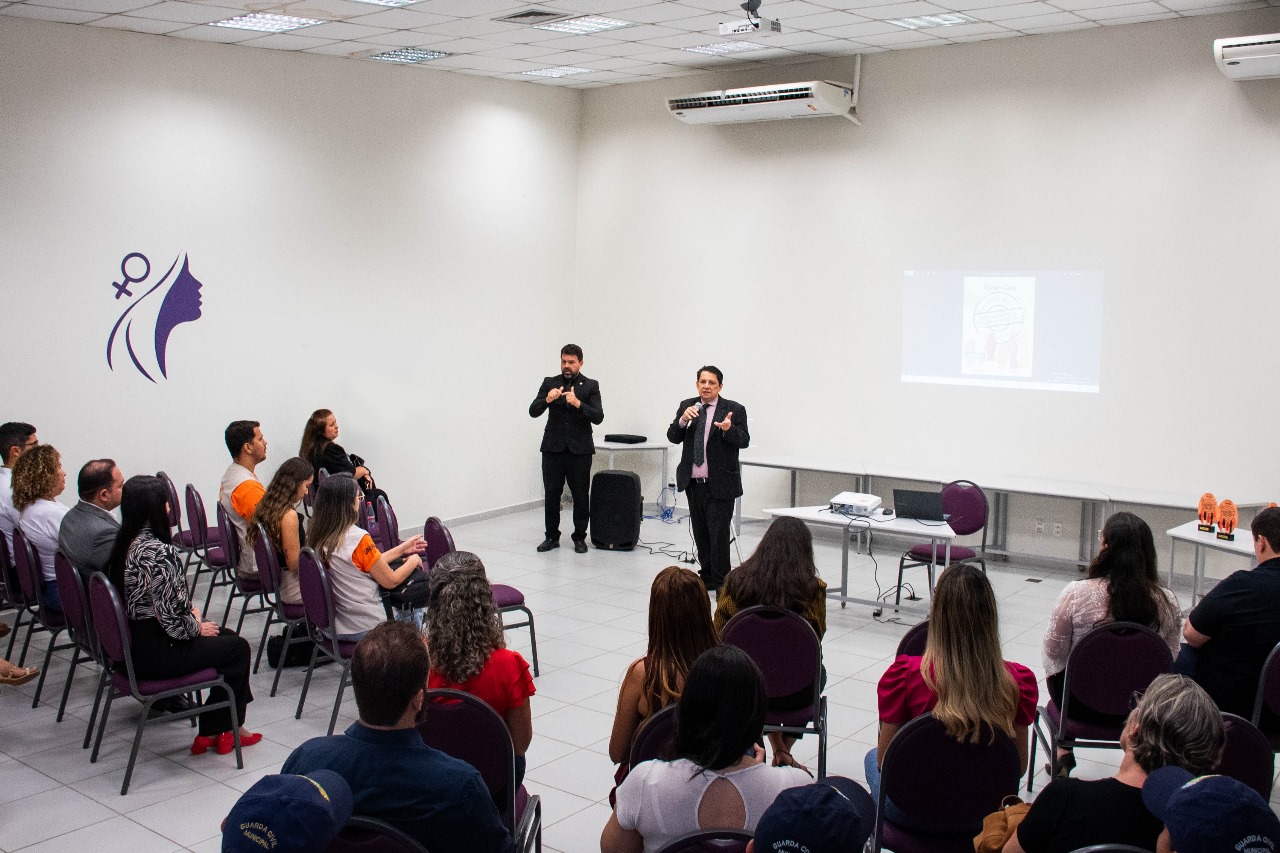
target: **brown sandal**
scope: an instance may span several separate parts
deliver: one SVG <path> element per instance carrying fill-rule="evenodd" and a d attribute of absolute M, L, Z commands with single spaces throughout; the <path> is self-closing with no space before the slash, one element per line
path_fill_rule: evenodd
<path fill-rule="evenodd" d="M 807 773 L 812 779 L 813 773 L 805 766 L 796 761 L 789 751 L 775 750 L 772 762 L 772 767 L 789 766 L 797 768 Z"/>
<path fill-rule="evenodd" d="M 8 673 L 0 676 L 0 684 L 14 685 L 14 686 L 27 683 L 36 678 L 41 674 L 39 668 L 23 668 L 15 667 Z"/>

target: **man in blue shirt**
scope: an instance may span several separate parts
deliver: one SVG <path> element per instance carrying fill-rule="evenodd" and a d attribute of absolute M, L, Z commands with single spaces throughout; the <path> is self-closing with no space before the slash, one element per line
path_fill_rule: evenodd
<path fill-rule="evenodd" d="M 513 844 L 481 776 L 472 766 L 425 745 L 414 724 L 423 705 L 429 665 L 426 649 L 420 635 L 404 622 L 386 622 L 371 630 L 356 648 L 351 667 L 351 679 L 360 718 L 341 735 L 311 739 L 298 747 L 283 764 L 282 774 L 307 774 L 318 769 L 330 769 L 344 778 L 353 790 L 355 814 L 382 819 L 404 831 L 432 851 L 464 850 L 479 853 L 510 853 Z"/>

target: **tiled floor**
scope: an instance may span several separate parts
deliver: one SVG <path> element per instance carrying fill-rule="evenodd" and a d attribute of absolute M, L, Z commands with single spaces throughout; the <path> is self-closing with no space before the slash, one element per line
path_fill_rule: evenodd
<path fill-rule="evenodd" d="M 35 684 L 0 690 L 0 850 L 29 852 L 160 853 L 184 849 L 207 853 L 219 850 L 219 823 L 237 797 L 262 775 L 277 771 L 292 748 L 308 737 L 324 734 L 337 685 L 332 668 L 318 670 L 303 719 L 292 718 L 303 672 L 286 670 L 278 697 L 268 698 L 272 673 L 264 668 L 253 681 L 257 698 L 249 708 L 249 727 L 266 735 L 262 743 L 244 751 L 245 770 L 236 770 L 232 756 L 189 756 L 192 729 L 178 722 L 148 729 L 129 794 L 121 798 L 119 790 L 138 706 L 121 700 L 114 709 L 99 762 L 93 765 L 80 747 L 96 675 L 85 667 L 76 679 L 66 720 L 53 721 L 68 662 L 55 657 L 40 709 L 29 707 Z M 645 650 L 648 590 L 653 575 L 676 560 L 644 551 L 574 553 L 566 547 L 542 555 L 533 551 L 541 536 L 541 511 L 529 511 L 453 528 L 458 546 L 481 555 L 493 580 L 517 585 L 536 616 L 542 672 L 533 705 L 535 735 L 528 757 L 527 787 L 543 799 L 545 850 L 566 853 L 594 852 L 609 812 L 606 800 L 614 772 L 606 753 L 618 685 L 627 664 Z M 851 605 L 846 609 L 830 606 L 824 648 L 830 708 L 829 772 L 862 779 L 862 757 L 876 740 L 875 685 L 907 626 L 873 620 L 867 607 Z M 999 597 L 1005 654 L 1040 673 L 1040 640 L 1049 611 L 1062 586 L 1078 573 L 992 564 L 989 575 Z M 879 542 L 878 570 L 866 555 L 857 556 L 850 573 L 862 596 L 874 593 L 873 572 L 886 588 L 892 581 L 900 545 Z M 690 548 L 686 525 L 644 521 L 643 541 L 675 543 L 672 552 Z M 1093 779 L 1113 772 L 1119 756 L 1111 751 L 1082 752 L 1077 775 Z M 818 538 L 818 564 L 828 584 L 838 584 L 839 542 L 834 536 Z M 742 554 L 750 553 L 764 528 L 749 522 L 741 535 Z M 817 753 L 816 737 L 798 744 L 797 758 L 812 766 Z M 509 632 L 510 643 L 528 656 L 527 630 Z M 355 704 L 348 690 L 339 729 L 354 720 Z M 262 622 L 250 616 L 244 633 L 256 642 Z M 38 661 L 45 649 L 41 642 L 31 654 Z"/>

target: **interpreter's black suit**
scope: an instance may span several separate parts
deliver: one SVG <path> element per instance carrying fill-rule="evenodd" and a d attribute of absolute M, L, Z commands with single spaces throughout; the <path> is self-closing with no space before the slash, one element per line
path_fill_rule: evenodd
<path fill-rule="evenodd" d="M 540 449 L 543 455 L 542 466 L 545 494 L 545 535 L 548 540 L 559 541 L 560 498 L 567 479 L 573 500 L 574 541 L 585 541 L 589 517 L 589 493 L 591 458 L 595 451 L 592 426 L 602 423 L 604 415 L 598 382 L 579 374 L 572 382 L 573 391 L 581 403 L 581 407 L 573 407 L 561 396 L 548 405 L 546 398 L 553 388 L 568 390 L 570 383 L 560 374 L 544 378 L 537 395 L 529 407 L 530 416 L 536 418 L 547 412 L 547 420 Z"/>
<path fill-rule="evenodd" d="M 734 500 L 743 493 L 738 455 L 740 450 L 749 446 L 750 441 L 745 406 L 723 397 L 718 399 L 713 415 L 714 423 L 722 422 L 728 413 L 732 413 L 731 425 L 726 431 L 712 425 L 704 447 L 709 476 L 705 483 L 692 480 L 694 432 L 705 428 L 705 412 L 686 426 L 680 424 L 681 414 L 699 401 L 698 396 L 681 401 L 666 437 L 671 443 L 683 445 L 676 473 L 678 490 L 686 492 L 690 510 L 690 523 L 698 553 L 700 573 L 708 589 L 719 589 L 730 569 L 729 546 Z"/>

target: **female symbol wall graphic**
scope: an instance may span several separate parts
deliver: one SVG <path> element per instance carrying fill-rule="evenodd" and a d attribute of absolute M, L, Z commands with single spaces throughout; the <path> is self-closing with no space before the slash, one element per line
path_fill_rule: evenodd
<path fill-rule="evenodd" d="M 151 365 L 163 378 L 167 378 L 167 344 L 172 331 L 180 324 L 195 321 L 201 317 L 201 282 L 190 272 L 188 256 L 182 255 L 180 268 L 174 277 L 180 259 L 175 259 L 163 276 L 138 297 L 118 318 L 110 333 L 107 344 L 107 364 L 114 371 L 114 353 L 118 340 L 122 340 L 130 360 L 139 373 L 154 383 L 156 379 L 148 369 Z M 134 294 L 128 290 L 130 284 L 144 284 L 150 273 L 150 263 L 144 254 L 134 252 L 125 256 L 121 264 L 122 283 L 112 283 L 116 299 L 126 296 L 133 298 Z M 145 331 L 149 321 L 142 316 L 146 310 L 133 313 L 141 305 L 152 306 L 145 300 L 167 283 L 169 287 L 159 304 L 149 336 Z M 131 265 L 134 273 L 143 271 L 140 277 L 127 271 Z M 140 260 L 143 265 L 129 264 L 133 260 Z"/>

